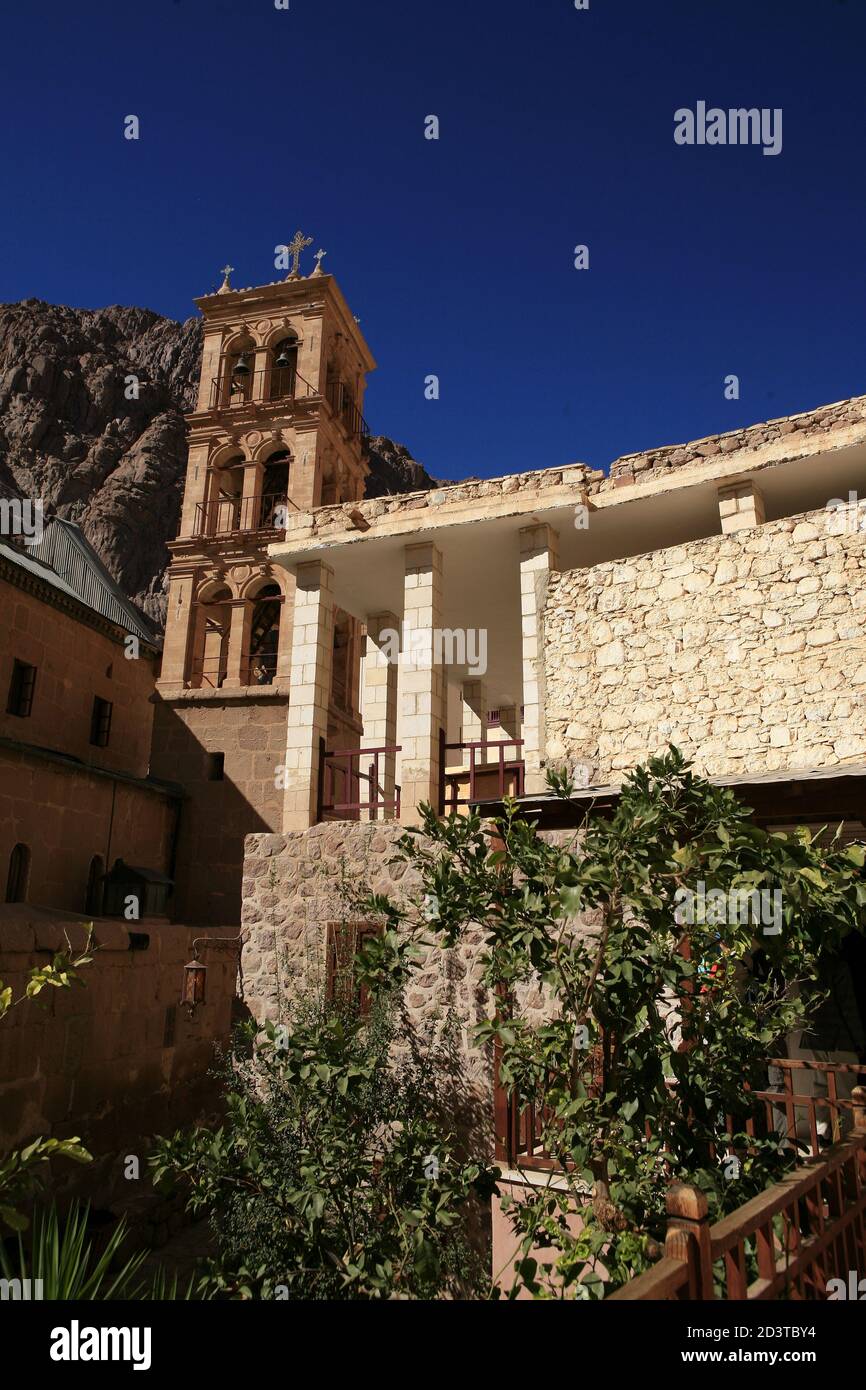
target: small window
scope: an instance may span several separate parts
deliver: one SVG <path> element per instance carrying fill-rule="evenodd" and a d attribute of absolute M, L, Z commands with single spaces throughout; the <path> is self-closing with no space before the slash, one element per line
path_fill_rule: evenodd
<path fill-rule="evenodd" d="M 498 726 L 500 722 L 500 710 L 497 708 L 488 710 L 487 715 L 487 722 L 488 726 Z"/>
<path fill-rule="evenodd" d="M 100 747 L 106 747 L 109 742 L 113 704 L 97 696 L 94 699 L 92 713 L 90 739 L 91 744 Z"/>
<path fill-rule="evenodd" d="M 224 780 L 224 768 L 225 756 L 224 752 L 216 752 L 207 754 L 207 780 L 212 781 L 219 781 Z"/>
<path fill-rule="evenodd" d="M 20 843 L 13 848 L 10 858 L 7 880 L 6 897 L 6 902 L 13 903 L 26 901 L 30 867 L 30 850 L 26 844 Z"/>
<path fill-rule="evenodd" d="M 15 659 L 14 663 L 7 704 L 7 713 L 23 718 L 31 715 L 36 675 L 36 667 Z"/>

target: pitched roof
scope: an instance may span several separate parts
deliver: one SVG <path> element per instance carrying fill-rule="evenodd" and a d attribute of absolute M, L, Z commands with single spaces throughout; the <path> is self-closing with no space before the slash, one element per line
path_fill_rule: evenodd
<path fill-rule="evenodd" d="M 115 624 L 152 646 L 161 646 L 157 630 L 146 617 L 123 593 L 79 527 L 73 522 L 54 516 L 46 521 L 41 540 L 24 551 L 3 547 L 14 560 L 51 582 L 61 581 L 57 585 Z"/>

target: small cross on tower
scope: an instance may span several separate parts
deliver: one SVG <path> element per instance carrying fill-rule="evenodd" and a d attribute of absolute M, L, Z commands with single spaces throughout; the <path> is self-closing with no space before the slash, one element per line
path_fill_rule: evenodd
<path fill-rule="evenodd" d="M 228 264 L 223 267 L 221 272 L 224 277 L 223 282 L 218 293 L 231 292 L 231 287 L 229 277 L 235 268 Z"/>
<path fill-rule="evenodd" d="M 300 229 L 286 248 L 288 252 L 293 258 L 292 264 L 287 278 L 293 278 L 299 276 L 299 260 L 301 252 L 312 243 L 312 237 L 304 237 Z"/>
<path fill-rule="evenodd" d="M 320 249 L 315 254 L 314 258 L 316 261 L 316 268 L 313 274 L 315 275 L 319 275 L 323 274 L 321 262 L 327 253 L 324 250 Z"/>

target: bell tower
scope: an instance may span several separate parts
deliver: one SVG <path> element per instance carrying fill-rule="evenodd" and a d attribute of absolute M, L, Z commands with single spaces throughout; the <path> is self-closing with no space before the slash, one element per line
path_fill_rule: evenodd
<path fill-rule="evenodd" d="M 179 535 L 171 545 L 165 642 L 157 699 L 152 774 L 183 783 L 187 798 L 179 835 L 175 914 L 187 920 L 238 922 L 244 835 L 261 830 L 281 831 L 283 795 L 274 778 L 285 750 L 290 696 L 294 578 L 282 567 L 269 565 L 267 546 L 283 538 L 293 512 L 362 498 L 368 471 L 363 403 L 367 374 L 376 364 L 334 278 L 322 271 L 322 251 L 311 274 L 300 273 L 299 256 L 309 241 L 298 233 L 288 248 L 293 267 L 284 279 L 253 288 L 232 289 L 228 265 L 220 290 L 195 301 L 203 316 L 204 343 L 196 409 L 189 416 L 189 454 Z M 359 700 L 360 638 L 356 622 L 337 610 L 334 623 L 334 657 L 328 733 L 331 746 L 357 747 L 361 731 Z"/>

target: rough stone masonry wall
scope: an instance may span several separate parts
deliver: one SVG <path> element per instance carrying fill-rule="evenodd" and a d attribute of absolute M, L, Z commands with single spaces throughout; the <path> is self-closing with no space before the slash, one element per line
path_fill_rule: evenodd
<path fill-rule="evenodd" d="M 348 907 L 346 893 L 350 882 L 390 896 L 397 902 L 420 901 L 417 871 L 403 863 L 390 863 L 404 827 L 395 823 L 326 822 L 296 833 L 248 835 L 244 865 L 241 968 L 243 1001 L 258 1020 L 284 1018 L 290 1001 L 306 988 L 325 984 L 328 924 L 359 921 L 359 913 Z M 469 929 L 463 942 L 449 951 L 431 946 L 406 991 L 406 1004 L 412 1027 L 420 1038 L 434 1042 L 450 1040 L 455 1059 L 456 1107 L 465 1125 L 486 1134 L 486 1143 L 492 1144 L 492 1059 L 471 1043 L 471 1026 L 488 1016 L 491 1002 L 480 981 L 479 954 L 483 935 L 479 929 Z"/>
<path fill-rule="evenodd" d="M 326 977 L 326 947 L 328 923 L 358 921 L 360 915 L 347 905 L 346 892 L 352 882 L 392 897 L 395 902 L 418 904 L 421 896 L 417 871 L 403 862 L 391 862 L 404 827 L 395 823 L 328 822 L 302 832 L 248 835 L 244 867 L 241 981 L 243 1002 L 258 1020 L 284 1018 L 290 1001 L 308 986 L 322 986 Z M 447 1083 L 457 1121 L 478 1152 L 493 1156 L 493 1053 L 473 1044 L 473 1026 L 491 1015 L 495 1001 L 481 983 L 482 929 L 469 927 L 462 942 L 451 950 L 431 945 L 405 992 L 409 1019 L 419 1039 L 448 1043 L 454 1070 Z M 550 1016 L 550 1007 L 539 984 L 521 986 L 517 995 L 519 1012 L 539 1024 Z M 570 844 L 574 833 L 550 831 L 543 836 L 555 844 Z M 584 929 L 593 930 L 594 917 L 588 915 Z"/>
<path fill-rule="evenodd" d="M 673 741 L 703 770 L 716 775 L 756 773 L 782 768 L 827 767 L 866 759 L 866 537 L 848 508 L 831 514 L 824 510 L 635 557 L 552 575 L 545 614 L 548 760 L 590 763 L 593 782 L 618 781 L 627 770 Z"/>

